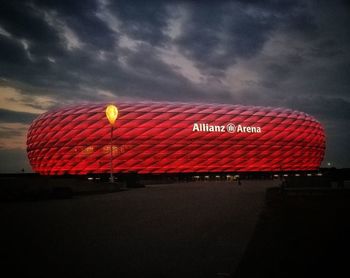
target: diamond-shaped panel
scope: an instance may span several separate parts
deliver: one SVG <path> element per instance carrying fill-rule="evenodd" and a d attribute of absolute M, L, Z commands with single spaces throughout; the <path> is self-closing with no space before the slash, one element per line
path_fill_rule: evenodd
<path fill-rule="evenodd" d="M 313 170 L 318 168 L 323 159 L 325 150 L 325 135 L 321 124 L 312 117 L 302 112 L 279 108 L 233 105 L 196 104 L 157 102 L 115 102 L 120 112 L 113 131 L 112 146 L 113 168 L 115 172 L 164 173 L 257 171 L 272 171 Z M 34 171 L 46 175 L 102 173 L 110 172 L 111 142 L 110 134 L 111 128 L 105 114 L 106 103 L 99 103 L 66 107 L 42 114 L 30 126 L 27 138 L 27 149 L 29 160 Z M 262 132 L 238 132 L 238 125 L 249 127 L 259 127 Z M 208 126 L 208 130 L 198 131 L 194 128 L 194 123 Z M 232 134 L 225 129 L 229 123 L 235 125 L 236 129 Z M 210 126 L 220 126 L 219 130 L 209 131 Z"/>

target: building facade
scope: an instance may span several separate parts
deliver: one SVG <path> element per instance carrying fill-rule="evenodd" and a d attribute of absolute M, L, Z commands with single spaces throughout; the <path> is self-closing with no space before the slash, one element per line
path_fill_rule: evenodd
<path fill-rule="evenodd" d="M 115 102 L 120 114 L 115 124 L 111 135 L 111 127 L 105 115 L 107 103 L 87 104 L 61 108 L 43 114 L 33 121 L 29 129 L 27 139 L 27 151 L 29 160 L 34 171 L 46 175 L 109 173 L 111 168 L 111 158 L 113 171 L 117 173 L 137 172 L 141 174 L 152 173 L 222 173 L 229 172 L 317 170 L 323 160 L 325 149 L 325 135 L 321 124 L 311 116 L 302 112 L 281 108 L 250 106 L 158 102 Z"/>

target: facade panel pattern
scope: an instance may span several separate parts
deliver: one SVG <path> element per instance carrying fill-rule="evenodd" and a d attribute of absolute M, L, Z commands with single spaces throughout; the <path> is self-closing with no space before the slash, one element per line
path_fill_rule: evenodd
<path fill-rule="evenodd" d="M 133 172 L 144 173 L 189 173 L 212 172 L 268 171 L 317 170 L 323 160 L 325 149 L 325 135 L 321 124 L 305 113 L 282 108 L 260 107 L 254 106 L 148 102 L 116 102 L 120 114 L 113 129 L 112 144 L 113 170 L 117 173 Z M 67 107 L 41 114 L 30 126 L 27 138 L 27 149 L 28 157 L 34 171 L 46 175 L 101 173 L 110 172 L 111 143 L 110 138 L 111 127 L 105 115 L 106 102 Z M 210 130 L 210 126 L 220 127 L 224 130 Z M 228 133 L 228 124 L 235 128 Z M 258 128 L 261 132 L 251 132 Z M 249 127 L 243 132 L 240 128 Z"/>

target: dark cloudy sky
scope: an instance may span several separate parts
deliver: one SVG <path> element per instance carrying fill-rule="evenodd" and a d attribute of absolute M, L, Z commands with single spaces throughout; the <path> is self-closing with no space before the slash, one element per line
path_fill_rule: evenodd
<path fill-rule="evenodd" d="M 57 106 L 85 101 L 97 101 L 135 99 L 280 106 L 303 111 L 313 115 L 324 125 L 327 136 L 327 150 L 323 166 L 330 162 L 337 167 L 350 167 L 350 8 L 347 1 L 135 1 L 89 0 L 81 1 L 57 0 L 1 1 L 0 7 L 0 172 L 17 172 L 24 167 L 26 171 L 30 171 L 25 149 L 26 133 L 30 122 L 39 114 Z"/>

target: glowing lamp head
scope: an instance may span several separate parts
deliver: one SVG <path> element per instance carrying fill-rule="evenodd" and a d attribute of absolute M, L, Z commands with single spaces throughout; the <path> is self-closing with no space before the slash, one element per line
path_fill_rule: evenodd
<path fill-rule="evenodd" d="M 105 112 L 106 112 L 106 115 L 108 120 L 111 125 L 115 125 L 114 124 L 118 116 L 118 110 L 116 106 L 112 105 L 108 105 Z"/>

